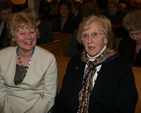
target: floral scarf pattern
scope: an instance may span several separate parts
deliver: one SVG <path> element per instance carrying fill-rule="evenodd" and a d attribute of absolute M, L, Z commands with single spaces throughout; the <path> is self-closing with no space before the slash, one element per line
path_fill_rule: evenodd
<path fill-rule="evenodd" d="M 82 61 L 86 63 L 88 66 L 85 71 L 83 77 L 82 86 L 81 90 L 80 90 L 78 95 L 79 105 L 77 113 L 88 113 L 89 103 L 90 96 L 93 88 L 93 77 L 96 71 L 96 66 L 97 66 L 104 63 L 105 62 L 106 62 L 114 58 L 118 55 L 116 51 L 108 48 L 107 48 L 92 62 L 93 61 L 89 61 L 89 59 L 87 55 L 86 51 L 84 51 L 81 53 L 81 57 Z"/>

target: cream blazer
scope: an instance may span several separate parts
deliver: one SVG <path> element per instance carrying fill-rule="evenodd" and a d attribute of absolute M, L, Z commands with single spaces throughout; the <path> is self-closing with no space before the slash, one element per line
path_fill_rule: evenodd
<path fill-rule="evenodd" d="M 47 113 L 52 108 L 56 94 L 57 88 L 57 65 L 55 57 L 48 51 L 36 45 L 34 53 L 32 57 L 30 66 L 26 76 L 22 82 L 23 83 L 21 83 L 17 85 L 14 84 L 14 80 L 16 67 L 16 47 L 8 47 L 0 51 L 0 113 Z"/>

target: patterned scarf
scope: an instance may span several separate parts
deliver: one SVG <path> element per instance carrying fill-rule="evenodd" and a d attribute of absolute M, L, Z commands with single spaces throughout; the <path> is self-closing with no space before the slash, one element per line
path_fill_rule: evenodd
<path fill-rule="evenodd" d="M 97 66 L 104 63 L 109 61 L 110 60 L 111 60 L 117 56 L 117 52 L 113 50 L 107 48 L 92 62 L 91 60 L 90 62 L 86 52 L 84 51 L 82 52 L 81 57 L 81 58 L 84 63 L 85 61 L 88 66 L 85 71 L 83 76 L 82 87 L 78 95 L 79 103 L 79 105 L 77 113 L 88 113 L 89 103 L 90 96 L 93 88 L 93 77 L 96 71 L 96 66 Z"/>

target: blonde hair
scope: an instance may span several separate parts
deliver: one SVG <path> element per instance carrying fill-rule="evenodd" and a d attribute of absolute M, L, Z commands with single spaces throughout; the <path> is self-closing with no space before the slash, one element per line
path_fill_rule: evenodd
<path fill-rule="evenodd" d="M 39 16 L 37 12 L 32 8 L 28 7 L 28 8 L 23 9 L 23 12 L 25 12 L 29 14 L 34 17 L 34 18 L 36 21 L 37 22 L 39 18 Z"/>
<path fill-rule="evenodd" d="M 8 28 L 8 34 L 10 41 L 11 46 L 16 46 L 17 44 L 15 41 L 14 37 L 16 32 L 20 29 L 18 28 L 25 29 L 23 28 L 31 29 L 35 29 L 37 36 L 38 39 L 39 37 L 39 33 L 36 23 L 35 19 L 30 15 L 28 13 L 24 12 L 16 12 L 18 13 L 14 13 L 9 23 Z"/>
<path fill-rule="evenodd" d="M 141 29 L 141 10 L 134 10 L 129 12 L 128 12 L 124 18 L 123 20 L 123 24 L 122 22 L 124 29 L 125 27 L 125 30 L 129 32 L 129 31 Z"/>
<path fill-rule="evenodd" d="M 111 23 L 109 19 L 103 15 L 95 16 L 94 15 L 86 18 L 80 23 L 79 28 L 77 34 L 77 39 L 80 44 L 82 44 L 81 38 L 82 36 L 82 32 L 83 32 L 89 29 L 91 27 L 89 27 L 91 23 L 96 22 L 100 22 L 102 26 L 102 29 L 108 41 L 107 46 L 108 48 L 112 48 L 113 46 L 113 36 L 114 36 L 112 31 L 112 27 Z"/>

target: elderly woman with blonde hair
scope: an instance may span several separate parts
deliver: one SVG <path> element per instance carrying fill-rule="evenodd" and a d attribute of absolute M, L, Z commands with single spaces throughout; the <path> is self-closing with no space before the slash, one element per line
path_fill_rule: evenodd
<path fill-rule="evenodd" d="M 53 54 L 46 50 L 36 45 L 37 38 L 39 37 L 39 32 L 36 23 L 35 19 L 30 15 L 24 12 L 19 12 L 14 14 L 10 21 L 9 26 L 9 35 L 11 46 L 4 49 L 0 50 L 0 113 L 46 113 L 50 111 L 54 103 L 54 99 L 56 94 L 57 88 L 57 67 L 56 60 Z"/>

